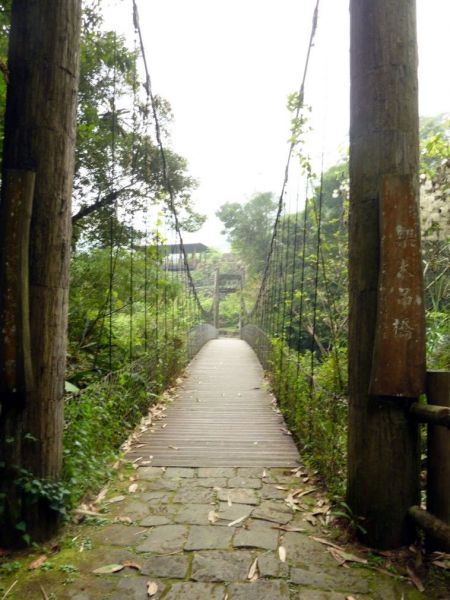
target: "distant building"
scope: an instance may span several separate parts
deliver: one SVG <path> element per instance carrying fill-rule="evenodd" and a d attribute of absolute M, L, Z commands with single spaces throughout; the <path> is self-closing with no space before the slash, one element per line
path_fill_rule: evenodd
<path fill-rule="evenodd" d="M 164 257 L 163 262 L 164 268 L 169 271 L 184 271 L 185 267 L 184 258 L 180 244 L 161 245 L 159 248 Z M 185 243 L 184 247 L 190 269 L 195 270 L 198 264 L 202 259 L 202 254 L 206 253 L 209 249 L 207 246 L 201 243 Z"/>

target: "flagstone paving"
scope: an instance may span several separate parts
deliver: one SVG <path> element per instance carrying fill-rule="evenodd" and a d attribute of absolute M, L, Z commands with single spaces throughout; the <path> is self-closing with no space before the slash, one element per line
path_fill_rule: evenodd
<path fill-rule="evenodd" d="M 21 569 L 0 570 L 0 600 L 264 600 L 442 600 L 446 597 L 417 592 L 406 578 L 395 578 L 376 569 L 384 559 L 331 539 L 333 533 L 329 503 L 316 481 L 299 466 L 299 455 L 269 394 L 262 383 L 262 371 L 250 349 L 240 340 L 217 340 L 198 355 L 175 393 L 178 399 L 173 402 L 159 423 L 154 419 L 139 438 L 133 435 L 128 445 L 127 462 L 122 463 L 115 478 L 96 500 L 81 511 L 80 524 L 70 526 L 63 539 L 24 557 Z M 26 567 L 40 557 L 40 561 L 28 572 Z M 371 557 L 372 567 L 363 562 Z"/>
<path fill-rule="evenodd" d="M 127 467 L 99 505 L 98 517 L 86 516 L 84 521 L 75 527 L 70 543 L 65 543 L 57 554 L 47 556 L 46 566 L 22 577 L 8 595 L 8 600 L 146 600 L 150 598 L 166 600 L 315 600 L 413 600 L 434 598 L 420 593 L 408 582 L 388 576 L 350 560 L 341 566 L 330 551 L 332 547 L 314 539 L 330 540 L 323 509 L 325 498 L 320 492 L 312 490 L 311 481 L 305 483 L 289 469 L 201 468 L 171 469 L 144 467 L 133 470 Z M 116 573 L 94 574 L 95 569 L 116 565 Z M 153 596 L 148 596 L 149 582 L 156 584 L 157 590 Z M 284 498 L 296 491 L 289 507 Z M 128 491 L 131 483 L 138 483 L 134 494 Z M 346 551 L 354 555 L 359 552 L 347 546 Z M 266 499 L 269 491 L 274 491 L 274 498 Z M 13 574 L 3 585 L 13 583 Z M 283 497 L 277 498 L 275 492 L 281 492 Z"/>

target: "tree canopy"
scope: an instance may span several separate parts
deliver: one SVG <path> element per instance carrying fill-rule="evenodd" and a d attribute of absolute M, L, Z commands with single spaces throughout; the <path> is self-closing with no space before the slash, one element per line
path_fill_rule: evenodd
<path fill-rule="evenodd" d="M 233 249 L 247 266 L 251 274 L 256 275 L 262 274 L 269 249 L 277 204 L 272 193 L 266 192 L 255 194 L 245 205 L 235 202 L 222 205 L 216 214 L 223 224 L 225 233 Z"/>

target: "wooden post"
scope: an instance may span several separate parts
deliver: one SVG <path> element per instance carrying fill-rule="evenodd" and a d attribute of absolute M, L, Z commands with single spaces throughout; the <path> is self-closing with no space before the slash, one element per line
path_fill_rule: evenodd
<path fill-rule="evenodd" d="M 445 426 L 429 424 L 428 429 L 428 452 L 427 475 L 427 510 L 450 527 L 450 432 Z M 450 407 L 450 372 L 440 371 L 436 371 L 427 373 L 427 395 L 429 404 Z M 444 549 L 434 545 L 432 549 Z M 435 543 L 430 539 L 430 546 Z"/>
<path fill-rule="evenodd" d="M 218 331 L 219 327 L 219 312 L 220 298 L 219 269 L 216 269 L 214 279 L 214 287 L 213 310 L 213 322 L 214 326 Z"/>
<path fill-rule="evenodd" d="M 242 268 L 240 275 L 241 275 L 240 284 L 240 311 L 239 334 L 242 340 L 243 327 L 247 324 L 247 320 L 246 307 L 243 293 L 244 287 L 244 279 L 245 273 Z"/>
<path fill-rule="evenodd" d="M 424 382 L 423 348 L 415 346 L 413 353 L 409 344 L 423 344 L 423 304 L 420 265 L 417 257 L 420 251 L 420 234 L 417 220 L 419 147 L 418 134 L 416 12 L 414 0 L 351 0 L 351 115 L 350 138 L 350 242 L 349 392 L 348 503 L 367 531 L 366 543 L 377 548 L 397 547 L 410 541 L 415 530 L 407 516 L 408 508 L 419 503 L 419 443 L 417 422 L 408 418 L 408 409 Z M 390 360 L 384 363 L 383 348 L 389 347 L 390 336 L 403 356 L 396 356 L 395 387 L 388 386 L 395 381 L 388 373 L 393 366 Z M 412 264 L 394 264 L 396 259 L 394 247 L 413 246 Z M 409 381 L 407 356 L 414 356 L 414 377 Z M 397 220 L 393 234 L 387 228 L 390 214 Z M 402 303 L 410 307 L 414 306 L 413 319 Z M 413 287 L 414 297 L 406 289 Z M 401 222 L 406 217 L 411 221 Z"/>
<path fill-rule="evenodd" d="M 26 403 L 23 410 L 1 410 L 0 417 L 0 497 L 7 500 L 0 513 L 0 547 L 23 544 L 23 531 L 15 527 L 20 522 L 33 542 L 43 540 L 54 532 L 61 516 L 54 508 L 54 501 L 44 494 L 37 498 L 24 487 L 17 484 L 18 475 L 42 482 L 57 482 L 61 475 L 64 395 L 71 230 L 71 200 L 74 163 L 75 126 L 80 48 L 81 0 L 13 0 L 12 5 L 8 60 L 9 78 L 7 93 L 3 163 L 3 183 L 10 185 L 12 172 L 34 172 L 35 177 L 29 241 L 29 293 L 30 353 L 34 376 L 32 389 L 26 389 Z M 16 258 L 9 254 L 2 254 L 0 277 L 2 283 L 8 278 L 7 265 Z M 3 185 L 1 203 L 6 208 L 8 189 Z M 1 250 L 13 253 L 13 246 Z"/>

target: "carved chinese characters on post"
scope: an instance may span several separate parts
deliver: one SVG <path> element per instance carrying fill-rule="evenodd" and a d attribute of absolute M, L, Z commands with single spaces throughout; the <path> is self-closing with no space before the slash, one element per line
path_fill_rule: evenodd
<path fill-rule="evenodd" d="M 420 250 L 420 236 L 418 206 L 409 176 L 385 176 L 383 183 L 383 188 L 380 201 L 380 265 L 378 289 L 377 321 L 370 386 L 370 394 L 380 396 L 395 396 L 416 398 L 425 390 L 425 322 L 423 300 L 423 280 Z"/>

